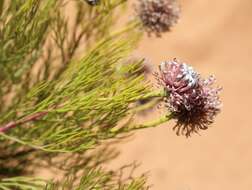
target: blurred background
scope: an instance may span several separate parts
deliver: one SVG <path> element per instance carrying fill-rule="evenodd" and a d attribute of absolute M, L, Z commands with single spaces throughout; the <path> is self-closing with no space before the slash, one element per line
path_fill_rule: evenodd
<path fill-rule="evenodd" d="M 175 57 L 190 64 L 205 77 L 211 74 L 215 75 L 219 83 L 223 88 L 222 96 L 223 104 L 222 113 L 218 115 L 216 121 L 212 127 L 206 131 L 201 131 L 200 135 L 195 135 L 187 139 L 183 136 L 177 137 L 172 128 L 173 124 L 169 123 L 156 128 L 139 131 L 129 141 L 119 145 L 122 154 L 116 159 L 112 161 L 111 166 L 116 168 L 133 160 L 140 162 L 139 172 L 149 171 L 149 183 L 153 185 L 152 189 L 157 190 L 235 190 L 239 189 L 246 190 L 252 189 L 252 131 L 250 118 L 251 117 L 252 76 L 251 72 L 252 68 L 252 0 L 196 0 L 192 1 L 181 0 L 182 12 L 180 22 L 173 28 L 172 32 L 165 34 L 161 39 L 144 37 L 137 51 L 139 55 L 147 58 L 153 64 L 153 68 L 157 70 L 157 65 L 164 60 L 169 60 Z"/>

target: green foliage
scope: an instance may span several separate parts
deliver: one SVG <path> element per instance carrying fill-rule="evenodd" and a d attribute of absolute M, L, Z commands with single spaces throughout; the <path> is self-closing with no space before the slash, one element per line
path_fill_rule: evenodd
<path fill-rule="evenodd" d="M 42 80 L 46 81 L 50 80 L 57 79 L 65 69 L 69 62 L 76 56 L 83 53 L 83 49 L 91 47 L 91 44 L 109 34 L 111 28 L 114 24 L 115 19 L 115 11 L 125 0 L 117 0 L 115 1 L 105 0 L 101 6 L 95 7 L 90 7 L 82 1 L 72 1 L 64 0 L 60 1 L 52 0 L 32 0 L 26 1 L 1 1 L 2 8 L 0 22 L 0 101 L 1 105 L 0 113 L 9 108 L 11 110 L 15 109 L 15 105 L 20 102 L 23 96 L 28 93 L 31 87 Z M 72 7 L 71 15 L 66 15 Z"/>
<path fill-rule="evenodd" d="M 123 10 L 126 0 L 103 0 L 99 6 L 91 7 L 83 1 L 53 0 L 0 0 L 0 7 L 0 131 L 0 189 L 6 190 L 13 189 L 44 189 L 48 190 L 69 189 L 99 189 L 132 190 L 147 189 L 145 182 L 145 177 L 134 178 L 131 176 L 123 181 L 118 173 L 97 169 L 102 163 L 118 155 L 106 150 L 91 153 L 87 152 L 108 140 L 120 137 L 124 137 L 125 133 L 136 129 L 157 126 L 160 122 L 153 122 L 149 125 L 142 125 L 135 127 L 132 116 L 148 107 L 139 105 L 139 100 L 163 96 L 159 93 L 152 92 L 151 86 L 145 81 L 142 72 L 142 60 L 129 61 L 130 53 L 135 47 L 141 35 L 137 23 L 133 21 L 128 23 L 118 31 L 112 30 Z M 36 178 L 20 177 L 34 175 L 33 170 L 42 166 L 51 169 L 58 168 L 66 179 L 59 182 L 52 182 L 45 185 L 45 181 Z M 72 9 L 73 14 L 68 15 L 68 9 Z M 84 171 L 80 177 L 79 173 L 83 167 Z M 149 105 L 153 106 L 158 102 L 156 101 Z M 58 162 L 61 158 L 64 162 Z"/>
<path fill-rule="evenodd" d="M 148 188 L 145 181 L 145 177 L 143 176 L 137 178 L 129 179 L 123 181 L 119 181 L 122 179 L 117 179 L 117 177 L 115 173 L 102 171 L 101 169 L 97 169 L 95 170 L 91 170 L 86 172 L 86 174 L 81 177 L 80 181 L 76 184 L 75 184 L 73 179 L 70 177 L 64 181 L 65 182 L 59 184 L 55 183 L 50 183 L 46 186 L 45 190 L 62 190 L 66 189 L 66 190 L 70 189 L 81 190 L 83 189 L 88 190 L 143 190 Z"/>
<path fill-rule="evenodd" d="M 47 182 L 43 180 L 34 178 L 26 177 L 21 177 L 5 178 L 0 180 L 0 190 L 11 190 L 15 189 L 20 190 L 78 190 L 141 190 L 148 189 L 148 186 L 146 185 L 145 176 L 143 176 L 132 178 L 132 176 L 125 179 L 121 179 L 119 175 L 113 172 L 107 172 L 103 170 L 99 169 L 93 169 L 85 172 L 80 178 L 77 182 L 76 179 L 70 175 L 63 180 L 59 182 Z"/>
<path fill-rule="evenodd" d="M 15 177 L 11 178 L 5 178 L 0 180 L 0 189 L 3 190 L 11 190 L 15 189 L 20 190 L 34 190 L 43 189 L 43 188 L 46 184 L 46 182 L 40 179 L 31 178 L 27 177 Z"/>
<path fill-rule="evenodd" d="M 29 82 L 29 75 L 33 66 L 42 55 L 42 48 L 46 41 L 48 35 L 50 24 L 53 18 L 50 16 L 52 11 L 56 5 L 56 1 L 52 0 L 43 1 L 39 0 L 19 1 L 21 0 L 5 1 L 1 0 L 1 7 L 0 30 L 0 105 L 1 103 L 0 112 L 6 110 L 8 106 L 6 99 L 10 94 L 18 94 L 13 101 L 13 107 L 17 101 L 18 102 L 24 92 L 28 90 Z"/>
<path fill-rule="evenodd" d="M 148 87 L 142 82 L 144 77 L 135 75 L 127 76 L 128 66 L 118 68 L 118 63 L 126 56 L 131 44 L 131 40 L 119 39 L 116 38 L 103 41 L 96 47 L 85 57 L 79 61 L 72 62 L 60 78 L 53 82 L 44 82 L 34 87 L 21 104 L 17 110 L 23 114 L 20 118 L 41 112 L 47 113 L 43 118 L 30 127 L 23 126 L 11 131 L 10 135 L 4 134 L 0 134 L 4 137 L 47 151 L 59 151 L 63 152 L 74 151 L 79 151 L 92 148 L 102 140 L 113 137 L 117 134 L 112 130 L 122 118 L 123 120 L 129 113 L 131 103 L 143 97 L 148 91 Z M 137 70 L 131 70 L 131 72 L 137 72 Z"/>
<path fill-rule="evenodd" d="M 8 2 L 4 10 L 1 15 L 0 32 L 0 63 L 1 61 L 0 70 L 1 82 L 7 82 L 10 80 L 17 83 L 24 72 L 28 71 L 38 58 L 41 52 L 41 48 L 45 41 L 46 34 L 49 24 L 52 19 L 48 15 L 55 6 L 55 1 L 51 0 L 43 1 L 41 6 L 41 1 L 37 0 L 19 1 L 13 0 L 15 1 Z"/>

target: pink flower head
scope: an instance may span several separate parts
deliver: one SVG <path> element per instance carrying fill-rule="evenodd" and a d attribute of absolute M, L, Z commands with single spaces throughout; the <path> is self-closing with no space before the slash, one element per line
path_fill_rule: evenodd
<path fill-rule="evenodd" d="M 174 128 L 177 132 L 178 135 L 182 134 L 188 137 L 192 133 L 197 133 L 201 129 L 205 130 L 212 124 L 216 115 L 220 112 L 221 102 L 219 96 L 220 88 L 214 88 L 213 85 L 216 79 L 212 76 L 207 79 L 201 78 L 199 74 L 191 67 L 184 63 L 179 62 L 179 61 L 175 59 L 172 61 L 166 61 L 161 63 L 160 68 L 160 74 L 156 75 L 159 82 L 164 88 L 168 96 L 165 98 L 166 106 L 172 114 L 175 119 L 177 119 L 177 123 Z"/>
<path fill-rule="evenodd" d="M 169 31 L 172 26 L 176 24 L 179 18 L 180 10 L 180 8 L 176 0 L 139 0 L 139 4 L 136 9 L 138 16 L 140 19 L 144 27 L 149 34 L 154 33 L 158 36 L 161 36 L 161 33 Z"/>

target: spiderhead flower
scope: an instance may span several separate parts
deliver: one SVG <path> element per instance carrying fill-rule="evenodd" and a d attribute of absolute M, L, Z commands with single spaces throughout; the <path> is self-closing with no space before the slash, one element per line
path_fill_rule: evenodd
<path fill-rule="evenodd" d="M 165 61 L 160 64 L 160 73 L 156 75 L 160 85 L 163 86 L 165 91 L 167 95 L 165 98 L 165 104 L 168 109 L 172 114 L 172 117 L 178 121 L 174 127 L 178 135 L 184 135 L 188 137 L 193 133 L 197 133 L 200 129 L 204 130 L 208 128 L 210 124 L 214 123 L 214 117 L 220 112 L 221 102 L 219 97 L 219 93 L 221 89 L 213 87 L 215 81 L 215 77 L 211 76 L 207 79 L 201 78 L 199 74 L 191 67 L 186 64 L 175 59 L 172 61 Z"/>
<path fill-rule="evenodd" d="M 137 14 L 141 21 L 143 26 L 149 34 L 153 33 L 160 37 L 161 33 L 165 32 L 170 31 L 171 27 L 176 24 L 179 18 L 180 10 L 180 8 L 176 0 L 139 0 L 139 3 L 136 9 Z"/>

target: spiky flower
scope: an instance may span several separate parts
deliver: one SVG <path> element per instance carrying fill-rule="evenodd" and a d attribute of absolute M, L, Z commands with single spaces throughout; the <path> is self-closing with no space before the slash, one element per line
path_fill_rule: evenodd
<path fill-rule="evenodd" d="M 176 24 L 179 18 L 180 10 L 180 8 L 176 0 L 139 0 L 139 4 L 136 8 L 136 10 L 137 14 L 141 21 L 144 27 L 149 34 L 153 33 L 157 35 L 157 36 L 161 36 L 161 33 L 165 32 L 170 31 L 171 27 Z"/>
<path fill-rule="evenodd" d="M 210 124 L 212 124 L 216 115 L 220 112 L 221 102 L 219 97 L 219 93 L 221 89 L 213 87 L 215 81 L 215 77 L 211 76 L 207 79 L 201 78 L 199 74 L 191 67 L 186 64 L 175 59 L 172 61 L 166 61 L 161 63 L 160 68 L 160 74 L 156 75 L 159 82 L 164 88 L 167 93 L 167 97 L 165 98 L 166 106 L 172 114 L 173 118 L 177 119 L 177 123 L 174 127 L 178 135 L 184 135 L 188 137 L 193 133 L 197 133 L 200 129 L 204 130 L 208 128 Z"/>

